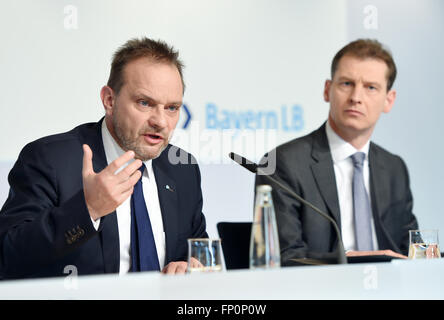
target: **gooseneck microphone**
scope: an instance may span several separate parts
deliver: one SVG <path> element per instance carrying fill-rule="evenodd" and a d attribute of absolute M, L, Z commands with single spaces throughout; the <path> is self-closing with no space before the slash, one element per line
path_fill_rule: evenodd
<path fill-rule="evenodd" d="M 337 256 L 339 264 L 347 264 L 347 260 L 344 249 L 342 240 L 339 229 L 336 223 L 332 218 L 315 206 L 301 197 L 290 189 L 269 175 L 264 172 L 259 165 L 243 157 L 232 152 L 230 152 L 229 157 L 234 161 L 251 172 L 256 174 L 257 173 L 261 173 L 267 179 L 275 184 L 288 193 L 300 202 L 309 207 L 326 219 L 332 224 L 335 230 L 338 240 Z"/>

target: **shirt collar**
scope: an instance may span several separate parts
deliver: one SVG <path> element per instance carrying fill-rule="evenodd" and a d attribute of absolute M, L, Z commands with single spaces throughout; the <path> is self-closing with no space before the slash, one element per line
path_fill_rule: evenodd
<path fill-rule="evenodd" d="M 326 128 L 326 133 L 331 153 L 334 163 L 342 161 L 348 158 L 352 155 L 357 152 L 365 152 L 365 160 L 369 161 L 368 160 L 368 153 L 369 149 L 370 141 L 367 141 L 365 145 L 359 150 L 354 147 L 349 143 L 344 140 L 338 135 L 334 131 L 331 127 L 329 122 L 327 119 Z"/>
<path fill-rule="evenodd" d="M 125 152 L 119 145 L 112 136 L 107 127 L 105 119 L 102 122 L 102 135 L 103 143 L 108 164 L 109 164 L 116 159 L 124 154 Z M 152 159 L 143 162 L 147 170 L 143 173 L 149 177 L 152 172 Z M 132 160 L 125 164 L 122 168 L 129 164 L 135 160 Z"/>

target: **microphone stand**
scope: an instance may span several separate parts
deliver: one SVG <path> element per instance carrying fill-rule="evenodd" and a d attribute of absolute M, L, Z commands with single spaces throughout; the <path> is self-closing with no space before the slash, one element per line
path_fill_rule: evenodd
<path fill-rule="evenodd" d="M 246 169 L 253 173 L 261 173 L 264 177 L 278 186 L 299 201 L 312 209 L 317 213 L 329 221 L 333 226 L 336 233 L 338 239 L 337 254 L 338 264 L 347 264 L 347 260 L 340 232 L 338 227 L 336 223 L 332 218 L 312 204 L 304 199 L 287 187 L 263 171 L 260 166 L 253 162 L 243 157 L 232 152 L 230 152 L 229 157 L 234 161 Z"/>
<path fill-rule="evenodd" d="M 323 212 L 315 206 L 301 197 L 297 194 L 281 183 L 268 175 L 262 170 L 257 166 L 257 172 L 262 173 L 262 175 L 272 182 L 277 185 L 282 189 L 289 193 L 292 196 L 305 205 L 309 207 L 322 216 L 326 219 L 330 221 L 334 228 L 338 239 L 337 256 L 338 260 L 338 264 L 347 264 L 347 260 L 344 249 L 342 240 L 339 229 L 335 221 L 329 216 Z"/>

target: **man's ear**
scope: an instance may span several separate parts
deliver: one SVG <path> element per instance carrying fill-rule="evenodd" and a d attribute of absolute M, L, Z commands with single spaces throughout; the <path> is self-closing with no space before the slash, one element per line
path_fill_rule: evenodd
<path fill-rule="evenodd" d="M 324 101 L 326 102 L 330 102 L 329 92 L 331 84 L 331 80 L 326 80 L 324 86 L 324 91 L 323 96 L 324 94 Z"/>
<path fill-rule="evenodd" d="M 394 90 L 390 90 L 387 94 L 385 101 L 385 103 L 384 107 L 383 112 L 386 113 L 390 112 L 394 104 L 396 97 L 396 91 Z"/>
<path fill-rule="evenodd" d="M 112 88 L 108 86 L 104 86 L 101 90 L 100 95 L 106 114 L 107 115 L 112 115 L 114 103 L 115 96 L 114 92 Z"/>

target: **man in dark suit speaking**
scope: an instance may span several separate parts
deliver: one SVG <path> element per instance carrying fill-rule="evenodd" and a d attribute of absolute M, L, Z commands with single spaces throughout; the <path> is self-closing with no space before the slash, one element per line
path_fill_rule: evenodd
<path fill-rule="evenodd" d="M 345 46 L 334 57 L 331 68 L 331 80 L 325 81 L 324 100 L 330 103 L 328 119 L 321 127 L 308 135 L 283 144 L 275 149 L 276 169 L 273 177 L 331 216 L 338 224 L 348 256 L 359 255 L 384 254 L 399 257 L 407 254 L 409 242 L 408 230 L 418 228 L 416 219 L 412 212 L 412 200 L 407 169 L 403 160 L 370 141 L 372 133 L 381 114 L 390 112 L 397 94 L 392 88 L 396 75 L 396 66 L 390 53 L 377 40 L 357 40 Z M 277 186 L 273 186 L 273 198 L 276 211 L 282 261 L 283 265 L 292 264 L 292 259 L 307 258 L 324 259 L 334 257 L 338 239 L 330 222 L 299 202 Z M 257 175 L 256 185 L 269 183 L 263 176 Z"/>
<path fill-rule="evenodd" d="M 205 220 L 202 210 L 202 197 L 199 169 L 194 157 L 168 143 L 177 124 L 184 91 L 181 62 L 176 51 L 164 42 L 143 38 L 130 40 L 114 54 L 108 84 L 101 89 L 101 98 L 106 115 L 99 122 L 83 124 L 65 133 L 45 137 L 25 145 L 9 175 L 10 193 L 0 213 L 0 274 L 2 278 L 20 278 L 64 275 L 66 266 L 75 267 L 79 275 L 157 270 L 166 273 L 184 273 L 187 266 L 187 238 L 207 237 Z M 176 159 L 188 159 L 187 164 Z"/>

